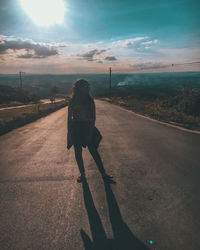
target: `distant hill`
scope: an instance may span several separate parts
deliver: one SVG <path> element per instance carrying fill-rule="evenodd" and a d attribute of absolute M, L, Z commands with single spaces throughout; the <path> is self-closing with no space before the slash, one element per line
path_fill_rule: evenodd
<path fill-rule="evenodd" d="M 19 102 L 26 104 L 31 102 L 35 102 L 39 101 L 39 98 L 34 94 L 29 92 L 29 91 L 22 89 L 18 88 L 14 88 L 10 86 L 6 85 L 0 85 L 0 104 L 7 104 L 14 101 Z"/>
<path fill-rule="evenodd" d="M 115 95 L 125 95 L 133 93 L 138 96 L 156 96 L 160 97 L 168 95 L 176 95 L 181 89 L 183 85 L 187 84 L 191 87 L 199 91 L 200 91 L 200 72 L 171 72 L 167 73 L 155 73 L 133 74 L 120 74 L 112 73 L 112 93 Z M 70 93 L 72 85 L 78 78 L 83 78 L 87 80 L 90 84 L 90 92 L 93 96 L 98 97 L 104 96 L 108 95 L 109 89 L 109 74 L 68 74 L 64 75 L 46 74 L 27 74 L 23 75 L 22 79 L 23 85 L 22 83 L 23 88 L 39 97 L 39 98 L 44 99 L 48 98 L 52 95 L 50 90 L 52 86 L 56 85 L 59 89 L 57 97 L 61 97 L 63 98 Z M 10 75 L 6 74 L 0 74 L 0 84 L 7 85 L 13 87 L 19 87 L 19 75 L 17 74 Z"/>

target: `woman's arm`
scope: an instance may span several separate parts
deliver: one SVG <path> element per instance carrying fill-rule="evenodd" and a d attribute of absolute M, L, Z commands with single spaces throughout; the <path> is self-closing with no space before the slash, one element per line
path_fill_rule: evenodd
<path fill-rule="evenodd" d="M 93 99 L 92 98 L 91 107 L 91 113 L 90 126 L 90 130 L 88 138 L 89 136 L 89 141 L 91 139 L 93 131 L 94 125 L 95 127 L 96 115 L 96 109 L 95 104 Z"/>
<path fill-rule="evenodd" d="M 94 100 L 92 98 L 92 105 L 91 103 L 92 107 L 91 106 L 92 113 L 91 117 L 92 119 L 92 125 L 95 126 L 96 116 L 96 109 Z"/>
<path fill-rule="evenodd" d="M 69 132 L 71 127 L 72 113 L 72 106 L 71 99 L 68 104 L 68 115 L 67 124 L 68 132 Z"/>

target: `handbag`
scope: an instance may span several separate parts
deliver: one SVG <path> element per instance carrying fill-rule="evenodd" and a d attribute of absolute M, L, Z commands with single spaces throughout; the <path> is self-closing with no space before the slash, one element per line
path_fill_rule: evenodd
<path fill-rule="evenodd" d="M 70 149 L 71 148 L 73 144 L 72 139 L 69 132 L 67 134 L 67 149 Z"/>
<path fill-rule="evenodd" d="M 99 130 L 98 131 L 98 127 L 97 129 L 95 125 L 94 127 L 93 136 L 92 135 L 92 140 L 96 148 L 98 148 L 99 145 L 102 139 L 102 136 Z"/>

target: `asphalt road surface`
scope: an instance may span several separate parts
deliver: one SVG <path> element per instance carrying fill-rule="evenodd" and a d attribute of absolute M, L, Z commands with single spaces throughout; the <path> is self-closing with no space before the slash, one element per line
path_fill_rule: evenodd
<path fill-rule="evenodd" d="M 103 137 L 98 149 L 107 172 L 113 174 L 115 183 L 104 182 L 92 157 L 87 148 L 83 148 L 83 155 L 87 180 L 87 183 L 77 183 L 76 179 L 79 174 L 74 155 L 74 148 L 67 150 L 66 146 L 67 124 L 67 106 L 36 121 L 14 130 L 0 137 L 0 250 L 15 249 L 48 249 L 87 250 L 91 249 L 134 250 L 146 249 L 167 250 L 200 250 L 199 234 L 200 230 L 199 218 L 200 176 L 200 135 L 190 133 L 146 119 L 117 106 L 103 101 L 95 99 L 96 107 L 96 126 L 100 131 Z"/>

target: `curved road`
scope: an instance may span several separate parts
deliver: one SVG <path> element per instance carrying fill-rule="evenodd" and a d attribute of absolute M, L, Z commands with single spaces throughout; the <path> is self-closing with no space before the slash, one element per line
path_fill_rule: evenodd
<path fill-rule="evenodd" d="M 0 137 L 0 249 L 48 249 L 87 250 L 92 249 L 107 250 L 127 249 L 134 250 L 145 249 L 168 250 L 200 250 L 199 234 L 200 228 L 199 222 L 200 172 L 200 135 L 190 133 L 146 119 L 110 103 L 95 99 L 97 116 L 96 125 L 103 136 L 99 149 L 105 169 L 114 176 L 115 183 L 108 183 L 103 181 L 92 157 L 87 149 L 83 148 L 83 154 L 87 179 L 86 183 L 77 183 L 76 178 L 79 173 L 75 160 L 73 146 L 70 150 L 66 150 L 67 118 L 67 107 L 61 109 L 34 122 L 12 131 Z"/>

